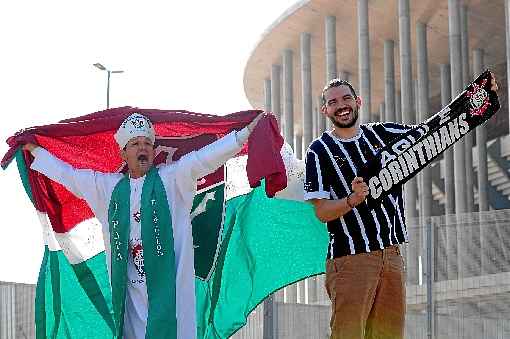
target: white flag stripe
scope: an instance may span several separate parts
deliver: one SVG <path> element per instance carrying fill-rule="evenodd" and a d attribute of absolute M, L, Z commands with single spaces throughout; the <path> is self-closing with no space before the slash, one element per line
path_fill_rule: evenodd
<path fill-rule="evenodd" d="M 37 213 L 43 229 L 44 240 L 50 251 L 58 251 L 62 250 L 64 254 L 71 264 L 75 265 L 85 261 L 102 252 L 105 250 L 101 224 L 96 218 L 90 218 L 78 224 L 66 233 L 55 233 L 48 218 L 46 213 L 38 212 Z"/>

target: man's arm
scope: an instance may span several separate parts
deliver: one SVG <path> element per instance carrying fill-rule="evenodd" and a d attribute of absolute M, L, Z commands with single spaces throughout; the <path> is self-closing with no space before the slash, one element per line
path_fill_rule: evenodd
<path fill-rule="evenodd" d="M 363 202 L 364 202 L 368 193 L 368 186 L 361 177 L 356 177 L 352 182 L 352 193 L 345 198 L 337 200 L 319 199 L 314 199 L 308 200 L 314 205 L 316 217 L 323 222 L 331 221 L 340 218 L 349 212 L 354 208 Z"/>
<path fill-rule="evenodd" d="M 107 180 L 108 175 L 88 169 L 76 169 L 69 164 L 59 159 L 42 147 L 30 143 L 23 145 L 23 149 L 31 152 L 35 159 L 31 165 L 32 169 L 44 175 L 54 181 L 59 183 L 79 198 L 85 199 L 92 209 L 97 209 L 97 204 L 104 204 L 106 199 L 104 190 L 106 183 L 113 180 Z"/>
<path fill-rule="evenodd" d="M 194 180 L 201 178 L 213 172 L 221 166 L 228 160 L 239 152 L 259 121 L 266 113 L 261 113 L 249 124 L 240 131 L 231 132 L 222 138 L 196 151 L 190 153 L 181 158 L 177 163 L 178 169 L 178 175 L 189 176 Z M 163 168 L 159 171 L 164 175 L 165 169 Z"/>

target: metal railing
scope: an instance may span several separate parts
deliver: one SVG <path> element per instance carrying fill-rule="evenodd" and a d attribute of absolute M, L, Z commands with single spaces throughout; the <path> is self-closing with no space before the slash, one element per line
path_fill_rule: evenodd
<path fill-rule="evenodd" d="M 487 212 L 441 216 L 418 219 L 408 221 L 408 231 L 410 242 L 401 248 L 405 259 L 407 276 L 406 289 L 407 306 L 405 335 L 407 339 L 470 338 L 477 339 L 510 338 L 510 210 L 499 210 Z M 304 298 L 298 298 L 298 302 L 277 301 L 273 306 L 276 319 L 272 335 L 263 335 L 264 321 L 264 310 L 262 305 L 253 312 L 247 325 L 232 337 L 238 339 L 329 338 L 329 319 L 331 311 L 329 301 L 324 291 L 323 275 L 309 280 L 305 285 L 307 289 Z M 297 289 L 289 287 L 289 293 Z M 294 301 L 296 298 L 286 298 Z"/>

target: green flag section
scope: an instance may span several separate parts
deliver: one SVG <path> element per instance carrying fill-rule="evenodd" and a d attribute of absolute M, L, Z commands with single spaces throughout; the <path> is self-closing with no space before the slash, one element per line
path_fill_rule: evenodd
<path fill-rule="evenodd" d="M 283 287 L 312 275 L 323 273 L 328 237 L 325 225 L 315 218 L 312 205 L 303 202 L 276 198 L 268 200 L 262 186 L 246 194 L 227 201 L 226 206 L 222 245 L 213 275 L 209 281 L 196 280 L 198 337 L 206 339 L 228 338 L 244 325 L 250 312 L 270 294 Z"/>
<path fill-rule="evenodd" d="M 46 245 L 36 290 L 35 316 L 36 326 L 36 338 L 40 339 L 45 338 L 65 339 L 70 338 L 76 339 L 95 338 L 112 338 L 114 329 L 110 285 L 106 268 L 104 251 L 97 255 L 79 264 L 71 265 L 62 251 L 52 251 Z"/>

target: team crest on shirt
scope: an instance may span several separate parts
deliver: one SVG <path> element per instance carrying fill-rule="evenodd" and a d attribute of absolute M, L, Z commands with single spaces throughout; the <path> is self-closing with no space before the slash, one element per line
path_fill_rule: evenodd
<path fill-rule="evenodd" d="M 195 276 L 205 281 L 209 279 L 214 269 L 216 260 L 220 247 L 221 232 L 223 228 L 223 218 L 225 198 L 224 168 L 222 165 L 217 171 L 199 179 L 197 183 L 197 191 L 190 214 L 192 224 Z M 215 135 L 201 135 L 179 138 L 163 137 L 156 137 L 155 144 L 155 156 L 154 163 L 157 167 L 170 164 L 178 160 L 184 155 L 192 151 L 196 150 L 218 139 Z M 139 273 L 143 272 L 143 250 L 140 246 L 136 253 L 133 248 L 133 261 L 138 254 L 135 264 Z M 124 165 L 118 172 L 125 172 L 128 168 Z M 135 219 L 141 217 L 133 215 Z"/>
<path fill-rule="evenodd" d="M 144 264 L 143 249 L 142 245 L 140 241 L 139 241 L 132 245 L 132 256 L 135 267 L 140 278 L 144 278 L 145 277 Z"/>

